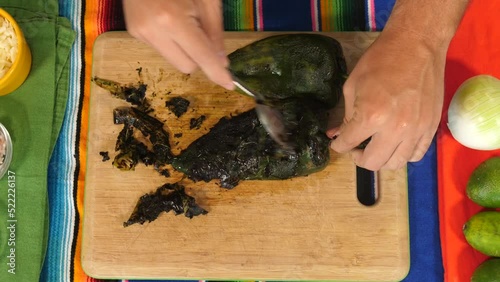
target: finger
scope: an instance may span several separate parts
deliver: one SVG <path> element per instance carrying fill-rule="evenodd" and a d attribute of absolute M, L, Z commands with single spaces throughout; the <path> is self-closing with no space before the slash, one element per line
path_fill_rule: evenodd
<path fill-rule="evenodd" d="M 417 140 L 405 140 L 398 146 L 390 158 L 380 169 L 384 169 L 393 170 L 400 169 L 406 165 L 413 154 L 417 145 Z"/>
<path fill-rule="evenodd" d="M 355 83 L 353 77 L 354 76 L 349 76 L 343 86 L 343 92 L 345 109 L 344 118 L 345 121 L 349 121 L 353 116 L 354 109 L 355 93 Z"/>
<path fill-rule="evenodd" d="M 421 160 L 424 156 L 428 150 L 432 142 L 434 135 L 427 134 L 422 137 L 418 142 L 412 154 L 409 159 L 409 162 L 416 162 Z"/>
<path fill-rule="evenodd" d="M 199 8 L 199 15 L 200 19 L 201 27 L 205 32 L 212 43 L 220 59 L 223 63 L 226 68 L 228 64 L 228 60 L 225 53 L 223 40 L 224 36 L 223 29 L 224 31 L 223 23 L 222 6 L 221 1 L 207 0 L 197 1 Z"/>
<path fill-rule="evenodd" d="M 354 89 L 352 81 L 352 79 L 347 79 L 349 80 L 345 82 L 343 86 L 343 90 L 344 112 L 344 117 L 343 122 L 345 123 L 350 120 L 352 119 L 353 106 L 354 102 Z M 341 130 L 341 126 L 336 126 L 338 127 L 331 128 L 326 131 L 326 135 L 331 139 L 338 136 L 339 135 Z"/>
<path fill-rule="evenodd" d="M 432 122 L 430 128 L 434 129 L 432 130 L 428 130 L 424 133 L 419 141 L 418 141 L 413 153 L 409 160 L 411 162 L 416 162 L 421 160 L 427 152 L 429 148 L 432 143 L 438 127 L 439 125 L 440 119 L 440 115 L 436 115 L 436 116 Z"/>
<path fill-rule="evenodd" d="M 195 18 L 190 18 L 178 24 L 185 25 L 185 28 L 181 30 L 175 30 L 171 31 L 173 40 L 180 46 L 181 46 L 186 53 L 194 62 L 198 64 L 203 71 L 208 77 L 210 79 L 216 83 L 230 90 L 234 89 L 234 86 L 232 82 L 232 78 L 229 72 L 221 61 L 216 51 L 212 46 L 211 42 L 203 30 L 199 26 Z"/>
<path fill-rule="evenodd" d="M 343 123 L 337 133 L 337 138 L 331 142 L 331 148 L 335 151 L 341 153 L 347 152 L 351 150 L 376 133 L 375 129 L 366 127 L 364 123 L 354 117 L 349 121 L 347 123 Z"/>
<path fill-rule="evenodd" d="M 152 32 L 148 38 L 139 38 L 152 46 L 177 69 L 184 73 L 191 73 L 195 71 L 197 67 L 197 64 L 181 49 L 179 45 L 172 40 L 167 36 L 160 32 Z M 160 34 L 160 36 L 156 36 Z"/>
<path fill-rule="evenodd" d="M 355 92 L 353 78 L 349 77 L 343 86 L 344 113 L 343 123 L 341 125 L 327 130 L 326 134 L 330 139 L 337 138 L 340 133 L 345 126 L 344 124 L 351 120 L 353 116 L 354 100 L 354 96 Z"/>
<path fill-rule="evenodd" d="M 364 150 L 357 150 L 353 151 L 352 156 L 353 161 L 359 166 L 374 171 L 378 170 L 383 167 L 392 156 L 400 144 L 401 142 L 399 138 L 393 138 L 393 136 L 389 136 L 381 134 L 375 134 Z"/>

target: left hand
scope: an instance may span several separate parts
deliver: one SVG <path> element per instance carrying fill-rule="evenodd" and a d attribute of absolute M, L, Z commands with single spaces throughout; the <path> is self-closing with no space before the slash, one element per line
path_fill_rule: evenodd
<path fill-rule="evenodd" d="M 345 111 L 344 123 L 339 127 L 328 130 L 327 135 L 331 138 L 336 137 L 331 144 L 331 148 L 340 153 L 350 152 L 353 160 L 357 165 L 370 170 L 389 169 L 398 169 L 410 162 L 420 161 L 427 151 L 436 132 L 441 116 L 444 92 L 444 74 L 447 45 L 430 45 L 425 37 L 411 32 L 402 32 L 392 29 L 391 31 L 383 32 L 366 52 L 357 64 L 344 85 Z M 354 148 L 371 136 L 371 140 L 364 150 Z"/>

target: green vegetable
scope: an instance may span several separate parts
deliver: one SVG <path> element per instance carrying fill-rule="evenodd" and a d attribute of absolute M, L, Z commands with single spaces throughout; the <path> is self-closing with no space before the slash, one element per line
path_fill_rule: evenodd
<path fill-rule="evenodd" d="M 500 157 L 491 157 L 483 162 L 476 168 L 474 170 L 469 178 L 466 189 L 467 195 L 472 201 L 481 206 L 491 208 L 500 208 Z"/>
<path fill-rule="evenodd" d="M 347 69 L 341 45 L 338 41 L 333 38 L 317 34 L 289 34 L 272 36 L 262 39 L 235 51 L 228 56 L 230 60 L 230 69 L 247 85 L 252 89 L 259 92 L 266 97 L 266 100 L 297 99 L 303 98 L 316 100 L 327 108 L 335 106 L 342 94 L 342 86 L 347 76 Z"/>
<path fill-rule="evenodd" d="M 489 256 L 500 256 L 500 212 L 494 211 L 484 211 L 476 214 L 469 219 L 463 227 L 463 232 L 467 241 L 473 248 L 482 253 Z"/>
<path fill-rule="evenodd" d="M 493 150 L 500 149 L 500 80 L 492 76 L 486 75 L 479 75 L 468 79 L 458 88 L 451 101 L 448 111 L 448 126 L 453 137 L 461 144 L 469 148 L 480 150 Z"/>
<path fill-rule="evenodd" d="M 488 260 L 487 260 L 477 267 L 473 274 L 472 279 L 471 277 L 471 282 L 500 282 L 500 258 L 493 258 Z"/>
<path fill-rule="evenodd" d="M 252 89 L 258 91 L 281 112 L 295 144 L 294 150 L 282 150 L 270 137 L 258 119 L 254 110 L 229 118 L 223 118 L 205 135 L 195 141 L 171 162 L 173 167 L 182 172 L 194 181 L 219 179 L 221 187 L 234 188 L 241 179 L 283 179 L 310 174 L 322 170 L 329 162 L 329 140 L 325 133 L 327 122 L 327 111 L 336 105 L 342 93 L 342 88 L 346 75 L 346 65 L 340 44 L 333 38 L 315 34 L 292 34 L 267 37 L 235 51 L 229 55 L 231 70 Z"/>

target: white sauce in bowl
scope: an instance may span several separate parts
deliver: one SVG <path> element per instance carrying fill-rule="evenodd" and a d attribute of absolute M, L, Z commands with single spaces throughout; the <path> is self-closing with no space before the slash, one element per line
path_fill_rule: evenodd
<path fill-rule="evenodd" d="M 2 131 L 0 131 L 0 166 L 2 166 L 5 161 L 6 153 L 6 141 L 5 136 L 4 136 Z"/>

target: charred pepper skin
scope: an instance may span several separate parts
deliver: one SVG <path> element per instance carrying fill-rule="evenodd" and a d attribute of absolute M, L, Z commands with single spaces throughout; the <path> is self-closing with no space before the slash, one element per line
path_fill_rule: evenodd
<path fill-rule="evenodd" d="M 171 112 L 175 113 L 174 114 L 177 118 L 181 117 L 184 113 L 186 113 L 190 104 L 190 101 L 182 97 L 174 97 L 165 102 L 165 105 Z"/>
<path fill-rule="evenodd" d="M 146 95 L 147 85 L 142 82 L 139 82 L 135 85 L 124 85 L 114 81 L 94 76 L 90 80 L 100 87 L 107 90 L 115 97 L 126 101 L 144 110 L 148 109 L 150 105 L 148 100 L 146 99 Z"/>
<path fill-rule="evenodd" d="M 115 149 L 118 153 L 115 157 L 113 161 L 113 166 L 123 171 L 134 170 L 139 161 L 143 163 L 147 166 L 155 163 L 156 158 L 153 152 L 149 151 L 146 145 L 134 138 L 133 133 L 133 128 L 130 124 L 126 123 L 123 128 L 121 132 L 119 133 L 115 147 Z"/>
<path fill-rule="evenodd" d="M 155 118 L 136 108 L 132 107 L 120 107 L 113 110 L 114 124 L 127 124 L 141 131 L 144 136 L 148 137 L 152 145 L 155 159 L 155 167 L 159 167 L 171 163 L 173 157 L 170 145 L 169 135 L 163 128 L 163 123 Z"/>
<path fill-rule="evenodd" d="M 250 110 L 234 117 L 221 119 L 209 132 L 192 143 L 172 160 L 172 165 L 175 169 L 184 173 L 190 180 L 208 182 L 214 179 L 220 180 L 219 185 L 224 188 L 234 188 L 242 180 L 275 180 L 307 175 L 321 170 L 329 163 L 329 140 L 322 129 L 322 119 L 315 119 L 316 114 L 308 114 L 296 127 L 294 132 L 296 147 L 294 151 L 282 150 L 271 138 L 260 123 L 254 110 Z"/>
<path fill-rule="evenodd" d="M 167 213 L 172 211 L 177 215 L 184 214 L 186 217 L 191 218 L 195 216 L 204 215 L 209 212 L 198 205 L 193 197 L 186 194 L 184 186 L 178 183 L 171 184 L 165 184 L 161 186 L 154 192 L 143 195 L 138 201 L 134 210 L 127 221 L 123 223 L 124 228 L 136 223 L 142 224 L 153 221 L 163 212 Z"/>

